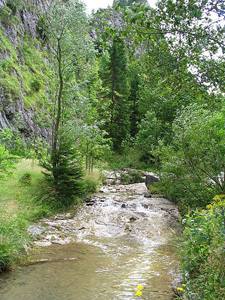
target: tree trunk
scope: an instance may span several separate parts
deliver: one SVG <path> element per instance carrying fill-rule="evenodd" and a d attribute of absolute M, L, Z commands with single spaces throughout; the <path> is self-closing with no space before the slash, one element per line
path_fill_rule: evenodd
<path fill-rule="evenodd" d="M 57 100 L 57 117 L 55 126 L 54 131 L 53 143 L 52 148 L 52 153 L 53 171 L 53 175 L 55 179 L 56 158 L 55 155 L 57 147 L 59 129 L 61 116 L 62 102 L 63 81 L 62 70 L 62 52 L 60 39 L 58 39 L 57 51 L 58 57 L 57 56 L 58 64 L 58 73 L 60 81 L 59 86 L 59 90 Z"/>

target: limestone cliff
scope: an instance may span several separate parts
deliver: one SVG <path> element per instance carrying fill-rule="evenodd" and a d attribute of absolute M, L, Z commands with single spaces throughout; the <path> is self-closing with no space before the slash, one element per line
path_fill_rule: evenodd
<path fill-rule="evenodd" d="M 49 98 L 48 93 L 50 69 L 49 68 L 48 54 L 45 50 L 40 38 L 40 21 L 47 8 L 48 0 L 0 0 L 0 130 L 5 127 L 19 130 L 25 137 L 33 138 L 40 137 L 46 140 L 50 140 L 50 131 L 47 127 L 48 121 L 48 108 Z"/>

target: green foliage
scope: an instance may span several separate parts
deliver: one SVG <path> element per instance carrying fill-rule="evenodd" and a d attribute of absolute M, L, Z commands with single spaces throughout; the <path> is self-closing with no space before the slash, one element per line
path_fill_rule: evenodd
<path fill-rule="evenodd" d="M 109 103 L 109 118 L 105 125 L 106 130 L 109 134 L 109 136 L 112 140 L 114 150 L 120 151 L 122 142 L 126 137 L 129 132 L 129 106 L 127 101 L 129 90 L 128 91 L 127 68 L 127 61 L 124 42 L 120 38 L 116 37 L 113 39 L 113 43 L 109 50 L 109 59 L 103 62 L 101 77 L 103 81 L 103 85 L 106 89 L 105 101 Z"/>
<path fill-rule="evenodd" d="M 41 88 L 41 82 L 37 79 L 33 79 L 33 81 L 31 83 L 31 89 L 36 92 L 38 92 Z"/>
<path fill-rule="evenodd" d="M 163 127 L 161 123 L 157 118 L 155 112 L 147 112 L 144 119 L 142 119 L 139 125 L 139 130 L 136 136 L 135 141 L 136 146 L 141 152 L 141 160 L 143 156 L 147 162 L 154 162 L 154 158 L 153 153 L 157 146 L 158 148 L 158 146 L 159 141 L 163 138 L 163 133 L 164 133 L 162 129 Z"/>
<path fill-rule="evenodd" d="M 130 133 L 131 137 L 135 137 L 138 131 L 138 124 L 140 120 L 139 107 L 139 95 L 140 81 L 140 77 L 136 68 L 132 68 L 131 66 L 130 75 L 129 73 L 130 83 L 130 94 L 128 98 L 128 100 L 130 103 Z"/>
<path fill-rule="evenodd" d="M 140 172 L 136 170 L 128 170 L 127 173 L 122 172 L 120 175 L 121 175 L 121 178 L 122 184 L 130 184 L 144 182 L 144 180 L 141 172 Z"/>
<path fill-rule="evenodd" d="M 37 32 L 42 40 L 45 42 L 49 41 L 48 40 L 46 27 L 46 15 L 41 16 L 38 20 L 37 28 Z"/>
<path fill-rule="evenodd" d="M 13 155 L 9 154 L 8 150 L 6 150 L 0 143 L 0 178 L 4 176 L 4 174 L 10 174 L 11 170 L 15 167 L 15 163 L 17 159 L 17 157 Z"/>
<path fill-rule="evenodd" d="M 7 24 L 11 22 L 12 9 L 11 11 L 10 7 L 6 6 L 3 6 L 3 8 L 1 8 L 0 14 L 0 18 L 3 24 L 7 25 Z"/>
<path fill-rule="evenodd" d="M 21 261 L 22 255 L 26 254 L 26 249 L 29 243 L 29 239 L 27 231 L 27 221 L 22 218 L 15 218 L 11 217 L 10 220 L 5 220 L 3 213 L 1 211 L 0 216 L 1 223 L 0 221 L 0 273 L 6 270 L 16 262 Z"/>
<path fill-rule="evenodd" d="M 212 204 L 208 205 L 206 210 L 194 212 L 191 216 L 187 216 L 184 222 L 185 226 L 184 235 L 186 240 L 183 245 L 183 266 L 184 278 L 186 285 L 185 291 L 182 299 L 223 299 L 225 291 L 224 279 L 225 275 L 225 253 L 224 249 L 225 233 L 225 195 L 216 195 Z"/>
<path fill-rule="evenodd" d="M 91 179 L 86 179 L 82 182 L 83 196 L 85 196 L 85 197 L 94 193 L 97 191 L 97 182 L 95 180 Z"/>
<path fill-rule="evenodd" d="M 0 80 L 0 84 L 7 99 L 16 101 L 23 93 L 23 99 L 26 107 L 34 107 L 38 110 L 44 106 L 46 110 L 48 109 L 46 103 L 49 104 L 49 100 L 46 96 L 46 85 L 48 84 L 49 88 L 55 84 L 51 80 L 51 74 L 50 70 L 46 65 L 45 59 L 48 58 L 48 54 L 42 50 L 39 50 L 40 44 L 36 39 L 35 41 L 28 35 L 24 35 L 23 47 L 19 46 L 16 52 L 14 46 L 4 34 L 2 30 L 0 30 L 0 37 L 1 43 L 0 50 L 7 56 L 11 56 L 4 60 L 0 59 L 0 69 L 1 75 Z M 23 56 L 25 63 L 19 59 Z"/>
<path fill-rule="evenodd" d="M 149 3 L 145 0 L 114 0 L 113 3 L 113 7 L 117 8 L 118 7 L 125 8 L 126 6 L 130 6 L 134 4 L 143 5 L 143 4 L 146 5 Z"/>
<path fill-rule="evenodd" d="M 119 154 L 114 152 L 106 153 L 108 154 L 104 157 L 108 164 L 108 168 L 114 170 L 127 168 L 142 169 L 146 169 L 149 167 L 146 163 L 145 161 L 141 161 L 140 158 L 140 152 L 135 149 L 127 147 L 124 150 L 123 148 L 123 152 Z"/>
<path fill-rule="evenodd" d="M 21 133 L 17 130 L 11 131 L 13 130 L 9 129 L 3 128 L 0 132 L 0 143 L 2 143 L 9 152 L 12 155 L 16 155 L 21 157 L 25 157 L 28 156 L 29 150 L 26 144 L 22 138 L 22 137 Z"/>
<path fill-rule="evenodd" d="M 19 182 L 23 185 L 30 185 L 31 183 L 32 178 L 30 173 L 27 172 L 23 174 L 19 180 Z"/>
<path fill-rule="evenodd" d="M 107 185 L 107 179 L 108 179 L 106 174 L 102 172 L 101 172 L 99 176 L 99 179 L 102 185 Z"/>
<path fill-rule="evenodd" d="M 51 188 L 51 192 L 53 197 L 58 203 L 60 205 L 68 206 L 75 202 L 76 196 L 80 196 L 82 193 L 82 179 L 83 177 L 82 162 L 81 158 L 71 137 L 70 138 L 64 134 L 60 136 L 58 147 L 55 151 L 51 153 L 51 157 L 48 157 L 41 161 L 41 166 L 48 171 L 44 173 L 47 180 Z"/>
<path fill-rule="evenodd" d="M 182 203 L 183 207 L 196 207 L 200 206 L 204 207 L 210 200 L 215 193 L 223 193 L 225 189 L 224 177 L 219 175 L 225 170 L 224 149 L 225 138 L 224 121 L 224 109 L 220 112 L 212 112 L 204 108 L 193 105 L 185 109 L 175 121 L 173 125 L 173 139 L 171 145 L 167 146 L 161 146 L 161 150 L 158 151 L 158 155 L 160 155 L 162 166 L 163 177 L 167 187 L 171 197 Z"/>
<path fill-rule="evenodd" d="M 13 16 L 14 14 L 15 16 L 17 9 L 17 5 L 18 5 L 15 1 L 11 0 L 7 0 L 6 4 L 8 8 L 10 8 Z"/>
<path fill-rule="evenodd" d="M 17 263 L 22 261 L 27 252 L 28 246 L 31 241 L 31 238 L 28 234 L 27 228 L 31 222 L 35 221 L 40 218 L 49 216 L 56 212 L 56 207 L 52 205 L 52 203 L 46 201 L 47 186 L 43 182 L 43 175 L 40 168 L 32 161 L 23 159 L 18 162 L 14 169 L 12 176 L 8 176 L 4 178 L 0 178 L 0 272 L 12 267 L 14 263 Z M 27 177 L 30 179 L 28 184 L 21 184 L 21 179 L 24 178 L 27 182 Z"/>

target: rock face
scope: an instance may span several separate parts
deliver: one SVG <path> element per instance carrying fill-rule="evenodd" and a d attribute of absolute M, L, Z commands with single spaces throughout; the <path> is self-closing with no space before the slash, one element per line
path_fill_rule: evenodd
<path fill-rule="evenodd" d="M 41 57 L 42 48 L 38 43 L 38 30 L 37 30 L 39 19 L 43 13 L 47 10 L 49 0 L 27 0 L 23 1 L 5 0 L 0 0 L 0 74 L 0 130 L 6 128 L 15 129 L 22 133 L 22 136 L 31 138 L 40 137 L 44 140 L 50 141 L 50 131 L 46 129 L 44 123 L 40 121 L 46 112 L 43 107 L 38 107 L 37 101 L 45 94 L 46 85 L 48 83 L 42 84 L 43 80 L 37 72 L 38 66 L 36 69 L 31 67 L 33 62 L 32 57 L 29 58 L 27 52 L 25 54 L 25 39 L 29 41 L 33 48 L 29 48 L 27 43 L 27 51 L 35 49 L 39 53 L 42 60 L 48 64 L 46 57 Z M 31 78 L 36 78 L 41 82 L 43 91 L 42 94 L 34 91 L 32 95 Z M 27 96 L 27 101 L 23 100 Z M 41 67 L 39 71 L 42 72 Z"/>

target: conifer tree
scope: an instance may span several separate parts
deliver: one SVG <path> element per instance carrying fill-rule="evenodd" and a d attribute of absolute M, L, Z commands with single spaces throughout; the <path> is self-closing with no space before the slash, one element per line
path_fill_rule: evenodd
<path fill-rule="evenodd" d="M 130 85 L 130 94 L 128 99 L 130 103 L 130 133 L 133 138 L 137 133 L 138 131 L 138 122 L 140 119 L 140 115 L 138 110 L 138 106 L 139 96 L 138 94 L 140 81 L 139 76 L 137 70 L 135 70 L 131 78 Z"/>
<path fill-rule="evenodd" d="M 125 139 L 129 131 L 129 106 L 127 101 L 129 92 L 127 76 L 127 62 L 124 43 L 117 37 L 113 39 L 113 43 L 109 51 L 109 59 L 105 62 L 104 71 L 102 74 L 103 85 L 108 91 L 105 96 L 109 103 L 109 121 L 107 121 L 106 127 L 110 137 L 112 139 L 114 150 L 119 151 L 121 147 L 122 140 Z"/>

